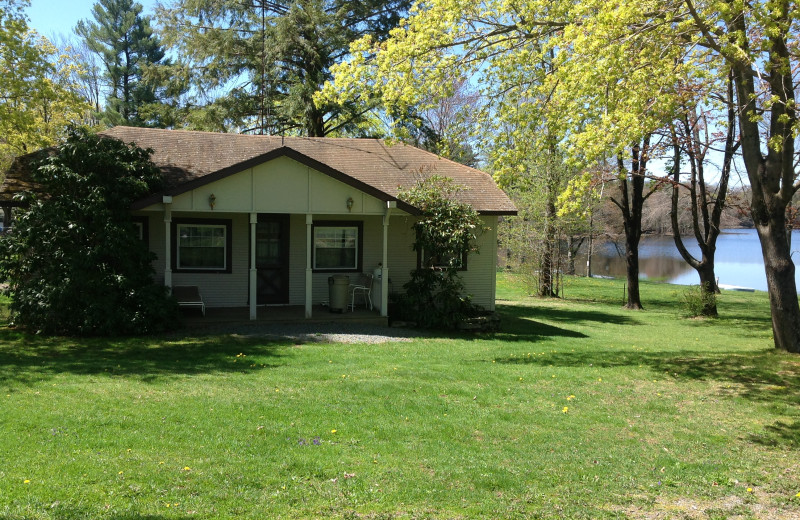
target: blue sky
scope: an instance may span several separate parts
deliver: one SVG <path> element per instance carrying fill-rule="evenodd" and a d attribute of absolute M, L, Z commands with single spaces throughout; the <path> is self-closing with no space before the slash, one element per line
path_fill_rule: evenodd
<path fill-rule="evenodd" d="M 41 34 L 49 38 L 60 35 L 70 36 L 73 29 L 79 20 L 83 19 L 92 18 L 91 10 L 96 0 L 31 0 L 31 4 L 26 11 L 30 21 L 29 26 Z M 152 14 L 156 0 L 137 0 L 143 5 L 145 14 Z"/>

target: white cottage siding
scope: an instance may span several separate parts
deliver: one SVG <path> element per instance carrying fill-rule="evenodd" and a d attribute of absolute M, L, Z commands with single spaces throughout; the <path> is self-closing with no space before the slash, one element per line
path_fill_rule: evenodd
<path fill-rule="evenodd" d="M 470 253 L 467 260 L 467 270 L 459 272 L 464 283 L 466 294 L 472 295 L 472 301 L 488 309 L 493 310 L 495 297 L 495 285 L 497 226 L 497 216 L 482 216 L 482 220 L 488 229 L 478 240 L 479 253 Z M 393 230 L 389 244 L 389 260 L 391 285 L 394 292 L 402 292 L 404 284 L 409 281 L 411 271 L 417 268 L 417 254 L 412 249 L 414 238 L 414 232 L 412 228 L 414 217 L 398 216 L 391 219 L 391 226 Z"/>
<path fill-rule="evenodd" d="M 172 212 L 173 220 L 184 218 L 203 219 L 218 219 L 231 220 L 231 236 L 232 258 L 231 273 L 189 273 L 173 270 L 172 279 L 173 285 L 197 285 L 207 306 L 212 307 L 245 307 L 248 303 L 249 249 L 249 214 L 211 212 L 195 213 Z M 155 279 L 163 284 L 165 267 L 165 227 L 162 213 L 149 213 L 149 247 L 157 256 L 154 266 L 156 271 Z"/>

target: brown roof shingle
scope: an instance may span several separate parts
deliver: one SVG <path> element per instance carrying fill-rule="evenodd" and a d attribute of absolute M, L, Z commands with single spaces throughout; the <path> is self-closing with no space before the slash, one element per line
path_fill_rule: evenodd
<path fill-rule="evenodd" d="M 401 188 L 409 187 L 422 178 L 435 174 L 451 178 L 466 188 L 459 197 L 483 214 L 516 214 L 516 208 L 504 192 L 497 187 L 490 175 L 414 147 L 402 144 L 391 144 L 375 139 L 280 137 L 139 128 L 118 126 L 100 133 L 154 151 L 152 161 L 164 171 L 166 185 L 165 194 L 176 194 L 248 168 L 271 158 L 286 155 L 355 186 L 383 200 L 395 200 Z M 142 204 L 161 200 L 159 193 Z M 0 198 L 5 190 L 5 184 L 0 191 Z"/>

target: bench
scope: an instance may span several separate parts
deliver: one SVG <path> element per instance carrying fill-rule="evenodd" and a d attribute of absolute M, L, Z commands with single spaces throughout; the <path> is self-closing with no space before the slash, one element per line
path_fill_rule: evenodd
<path fill-rule="evenodd" d="M 205 315 L 205 305 L 200 293 L 198 286 L 172 286 L 172 294 L 177 300 L 179 307 L 192 307 L 194 308 L 199 307 L 204 317 Z"/>

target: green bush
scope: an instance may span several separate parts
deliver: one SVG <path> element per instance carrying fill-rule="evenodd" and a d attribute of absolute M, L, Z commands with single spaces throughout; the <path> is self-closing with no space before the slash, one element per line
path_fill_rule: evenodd
<path fill-rule="evenodd" d="M 716 296 L 714 292 L 706 291 L 699 285 L 689 286 L 682 294 L 682 303 L 688 317 L 697 317 L 701 316 L 710 317 L 716 316 Z"/>
<path fill-rule="evenodd" d="M 398 312 L 401 319 L 413 321 L 422 327 L 445 328 L 455 329 L 463 319 L 475 315 L 481 308 L 473 304 L 468 296 L 463 295 L 464 286 L 458 273 L 463 258 L 470 252 L 477 252 L 476 240 L 485 228 L 477 213 L 469 204 L 458 201 L 456 195 L 462 189 L 450 179 L 435 175 L 418 183 L 412 189 L 401 191 L 400 198 L 419 209 L 422 213 L 414 225 L 416 237 L 413 247 L 420 257 L 420 267 L 411 272 L 411 280 L 404 285 L 405 294 L 398 299 Z"/>
<path fill-rule="evenodd" d="M 136 233 L 129 209 L 133 201 L 161 187 L 161 172 L 149 161 L 150 152 L 114 139 L 100 138 L 81 130 L 73 130 L 67 142 L 35 169 L 32 176 L 42 189 L 40 194 L 27 193 L 22 197 L 27 207 L 18 212 L 13 229 L 0 238 L 0 279 L 8 280 L 11 297 L 10 314 L 12 324 L 42 333 L 73 335 L 122 335 L 148 333 L 165 330 L 177 321 L 177 307 L 164 288 L 154 283 L 152 262 L 155 257 Z"/>

